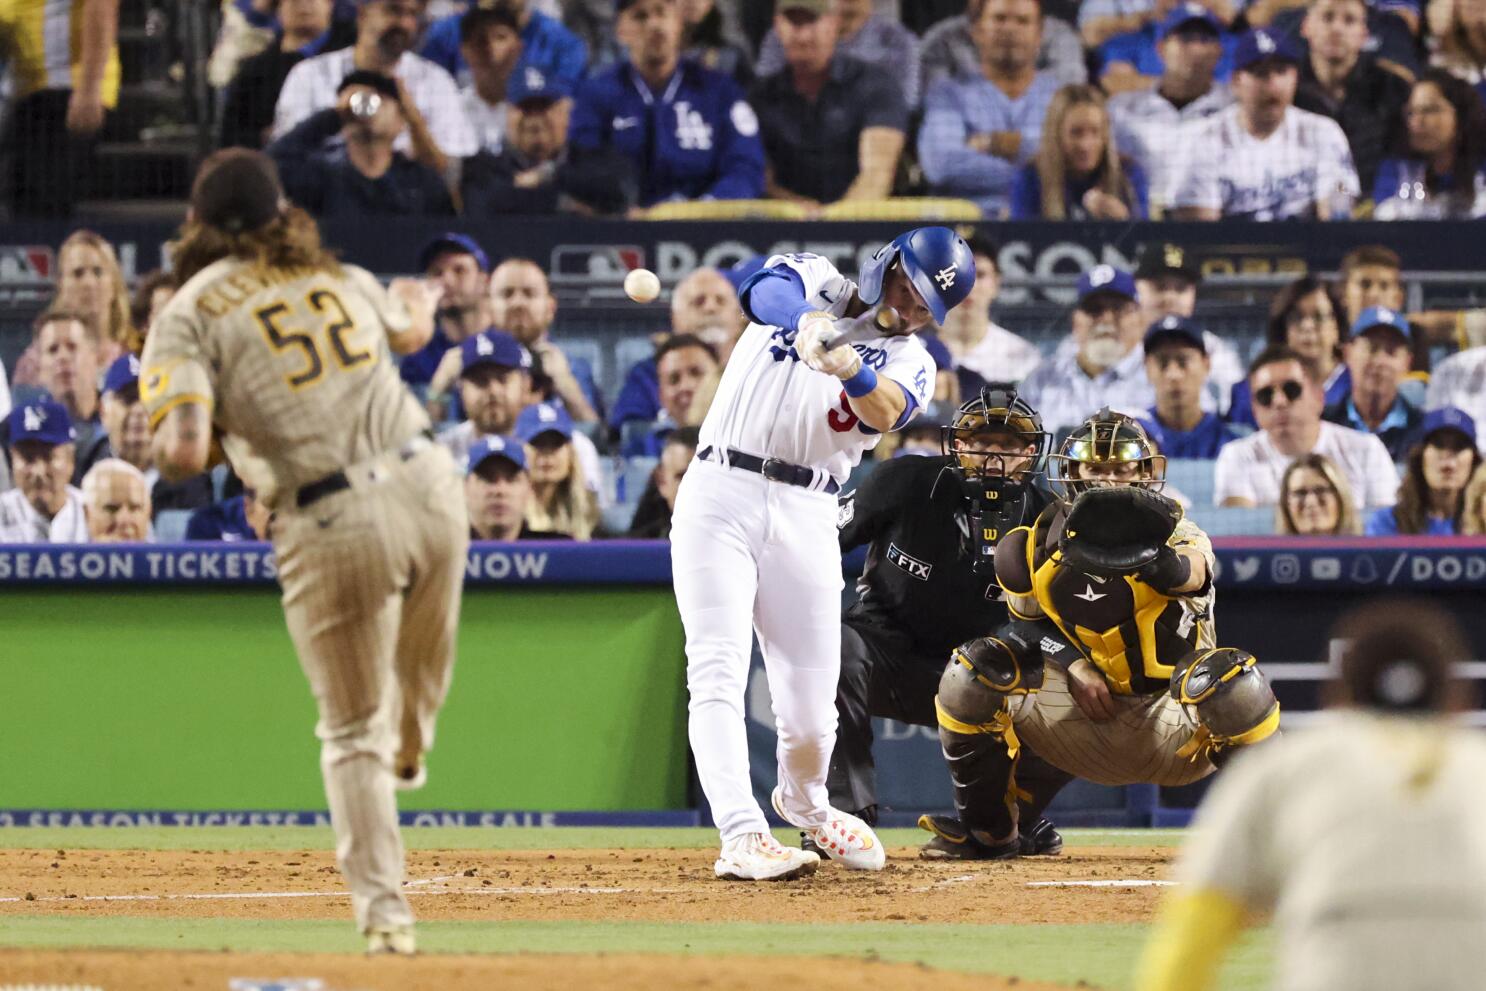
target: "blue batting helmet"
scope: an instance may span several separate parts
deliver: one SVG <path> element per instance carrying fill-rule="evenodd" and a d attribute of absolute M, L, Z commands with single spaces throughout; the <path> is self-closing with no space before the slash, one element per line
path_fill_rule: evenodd
<path fill-rule="evenodd" d="M 975 282 L 975 267 L 971 250 L 963 238 L 947 227 L 921 227 L 901 235 L 875 252 L 862 268 L 858 282 L 858 296 L 865 303 L 875 306 L 881 299 L 885 274 L 896 263 L 900 264 L 929 309 L 936 323 L 942 324 L 948 312 L 967 297 Z"/>

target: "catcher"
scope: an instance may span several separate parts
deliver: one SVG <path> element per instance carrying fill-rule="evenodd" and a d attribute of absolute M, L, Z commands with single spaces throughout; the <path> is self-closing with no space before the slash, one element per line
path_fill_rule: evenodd
<path fill-rule="evenodd" d="M 1046 508 L 1033 525 L 1011 531 L 996 548 L 996 573 L 1013 618 L 993 635 L 969 641 L 953 652 L 936 700 L 942 746 L 954 784 L 959 820 L 926 816 L 919 822 L 945 845 L 974 844 L 994 853 L 1018 843 L 1018 802 L 1043 809 L 1062 781 L 1017 783 L 1014 771 L 1023 741 L 1053 767 L 1097 783 L 1183 785 L 1207 776 L 1238 748 L 1259 743 L 1278 732 L 1279 705 L 1250 653 L 1214 646 L 1212 552 L 1207 536 L 1158 490 L 1164 484 L 1165 462 L 1136 420 L 1104 408 L 1072 432 L 1053 459 L 1053 480 L 1062 499 Z"/>

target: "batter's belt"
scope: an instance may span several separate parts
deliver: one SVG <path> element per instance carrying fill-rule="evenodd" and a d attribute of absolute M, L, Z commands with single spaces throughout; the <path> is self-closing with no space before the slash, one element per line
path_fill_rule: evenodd
<path fill-rule="evenodd" d="M 808 467 L 794 464 L 773 458 L 763 458 L 730 448 L 715 448 L 708 446 L 697 453 L 697 459 L 710 462 L 715 452 L 721 456 L 722 463 L 761 475 L 769 480 L 808 489 L 815 489 L 816 471 Z M 828 479 L 819 490 L 833 495 L 839 492 L 839 484 L 833 479 Z"/>
<path fill-rule="evenodd" d="M 350 488 L 352 483 L 347 473 L 349 469 L 338 471 L 298 488 L 295 498 L 296 508 L 303 509 L 328 496 Z M 399 460 L 406 462 L 431 446 L 434 442 L 432 431 L 421 431 L 396 451 Z M 379 455 L 367 460 L 375 460 Z"/>

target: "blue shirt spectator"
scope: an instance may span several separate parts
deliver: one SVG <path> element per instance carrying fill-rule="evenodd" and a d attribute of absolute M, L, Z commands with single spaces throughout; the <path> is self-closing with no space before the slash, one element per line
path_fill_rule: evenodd
<path fill-rule="evenodd" d="M 1164 63 L 1159 51 L 1160 42 L 1164 39 L 1161 26 L 1153 22 L 1138 31 L 1118 35 L 1101 45 L 1097 54 L 1101 79 L 1114 65 L 1125 65 L 1141 76 L 1154 80 L 1164 74 Z M 1223 32 L 1220 37 L 1223 52 L 1214 71 L 1214 80 L 1226 84 L 1233 72 L 1233 55 L 1238 38 L 1230 32 Z"/>
<path fill-rule="evenodd" d="M 655 358 L 647 358 L 634 364 L 628 371 L 620 392 L 609 414 L 609 424 L 619 430 L 627 421 L 650 421 L 656 418 L 660 413 L 659 379 Z"/>
<path fill-rule="evenodd" d="M 1032 161 L 1019 170 L 1013 183 L 1010 202 L 1010 220 L 1042 219 L 1042 186 L 1036 163 Z M 1096 173 L 1083 178 L 1069 177 L 1065 183 L 1066 220 L 1108 219 L 1093 217 L 1083 203 L 1085 195 L 1099 187 L 1100 176 Z M 1121 164 L 1134 201 L 1126 203 L 1131 219 L 1142 220 L 1149 216 L 1148 188 L 1149 184 L 1144 170 L 1131 159 Z"/>
<path fill-rule="evenodd" d="M 1385 507 L 1377 510 L 1365 520 L 1364 536 L 1392 536 L 1400 534 L 1395 514 L 1395 507 Z M 1454 520 L 1430 515 L 1427 519 L 1423 534 L 1434 536 L 1455 536 L 1458 531 Z"/>
<path fill-rule="evenodd" d="M 673 199 L 750 199 L 762 196 L 764 185 L 764 159 L 757 118 L 733 79 L 684 60 L 677 62 L 663 87 L 653 89 L 631 63 L 620 64 L 584 82 L 576 93 L 569 135 L 569 146 L 577 151 L 595 151 L 609 146 L 632 161 L 639 179 L 639 202 L 642 207 Z"/>
<path fill-rule="evenodd" d="M 933 194 L 973 199 L 990 218 L 1004 216 L 1008 209 L 1012 184 L 1019 168 L 1033 157 L 1041 139 L 1043 119 L 1048 105 L 1060 84 L 1051 74 L 1037 73 L 1023 92 L 1014 99 L 987 79 L 941 80 L 930 87 L 925 98 L 925 114 L 918 141 L 920 163 Z M 998 134 L 1015 135 L 1011 138 L 997 139 Z"/>
<path fill-rule="evenodd" d="M 560 22 L 540 12 L 529 9 L 529 0 L 505 0 L 505 7 L 513 9 L 519 23 L 524 22 L 520 30 L 523 65 L 534 67 L 551 77 L 559 79 L 572 86 L 583 79 L 587 70 L 588 52 L 583 41 Z M 420 55 L 445 68 L 462 87 L 470 81 L 470 70 L 460 50 L 460 23 L 465 14 L 455 14 L 435 21 L 425 32 Z"/>
<path fill-rule="evenodd" d="M 1237 435 L 1214 413 L 1205 413 L 1194 428 L 1185 432 L 1167 428 L 1159 420 L 1154 407 L 1138 420 L 1162 453 L 1171 459 L 1216 459 L 1219 450 L 1226 444 L 1237 439 Z"/>

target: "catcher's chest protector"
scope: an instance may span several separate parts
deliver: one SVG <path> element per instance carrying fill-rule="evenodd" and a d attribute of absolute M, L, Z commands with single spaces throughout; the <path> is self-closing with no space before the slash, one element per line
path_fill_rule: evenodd
<path fill-rule="evenodd" d="M 1057 550 L 1064 514 L 1062 507 L 1051 506 L 1037 519 L 1028 548 L 1034 595 L 1043 611 L 1104 674 L 1113 693 L 1150 695 L 1166 691 L 1176 664 L 1203 640 L 1212 640 L 1205 621 L 1196 620 L 1180 600 L 1169 597 L 1132 577 L 1102 578 L 1090 576 L 1063 564 Z"/>

